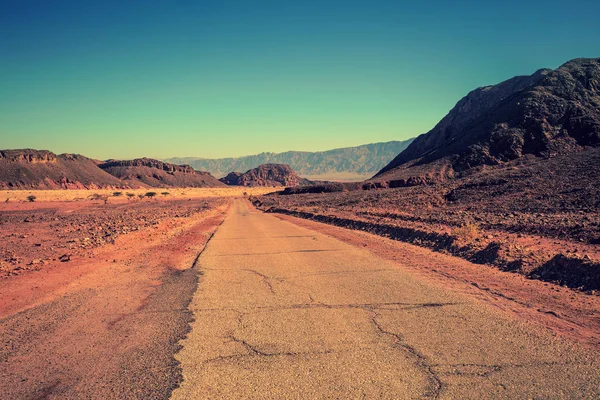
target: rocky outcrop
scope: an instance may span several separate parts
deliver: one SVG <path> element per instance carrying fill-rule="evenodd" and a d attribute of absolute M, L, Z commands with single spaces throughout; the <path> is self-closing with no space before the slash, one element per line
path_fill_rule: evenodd
<path fill-rule="evenodd" d="M 228 185 L 232 186 L 236 186 L 240 185 L 240 177 L 244 174 L 240 172 L 231 172 L 224 177 L 220 179 L 220 181 Z"/>
<path fill-rule="evenodd" d="M 109 160 L 99 165 L 101 169 L 125 182 L 131 182 L 145 186 L 154 187 L 225 187 L 225 185 L 207 172 L 197 171 L 187 165 L 178 165 L 166 163 L 158 160 L 146 158 L 140 158 L 132 160 Z"/>
<path fill-rule="evenodd" d="M 429 132 L 417 138 L 389 164 L 376 175 L 375 179 L 395 179 L 426 174 L 443 179 L 479 166 L 496 165 L 528 155 L 547 158 L 557 155 L 580 150 L 587 146 L 598 146 L 600 142 L 600 59 L 575 59 L 554 70 L 540 70 L 530 76 L 517 77 L 493 86 L 476 89 L 458 102 L 456 106 Z"/>
<path fill-rule="evenodd" d="M 220 180 L 228 185 L 243 186 L 283 186 L 292 187 L 309 184 L 309 181 L 298 176 L 289 165 L 281 164 L 263 164 L 242 174 L 238 172 L 232 172 Z"/>

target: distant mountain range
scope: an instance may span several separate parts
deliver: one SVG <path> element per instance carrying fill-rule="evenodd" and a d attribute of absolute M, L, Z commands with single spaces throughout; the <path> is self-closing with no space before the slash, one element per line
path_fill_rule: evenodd
<path fill-rule="evenodd" d="M 269 152 L 236 158 L 209 159 L 196 157 L 172 158 L 164 159 L 165 162 L 176 164 L 187 164 L 198 170 L 208 171 L 213 175 L 220 178 L 231 172 L 245 172 L 264 164 L 287 164 L 301 177 L 313 180 L 339 180 L 356 181 L 370 178 L 407 147 L 413 139 L 402 141 L 394 141 L 342 148 L 318 152 L 288 151 L 281 153 L 273 153 Z"/>
<path fill-rule="evenodd" d="M 319 152 L 301 152 L 267 153 L 237 158 L 211 159 L 193 158 L 171 158 L 163 162 L 146 158 L 126 161 L 112 160 L 100 161 L 74 154 L 56 154 L 43 150 L 0 150 L 0 189 L 30 189 L 123 187 L 224 187 L 224 183 L 214 178 L 229 175 L 225 181 L 231 184 L 258 185 L 277 183 L 293 186 L 307 182 L 304 178 L 314 181 L 355 181 L 369 179 L 364 183 L 338 184 L 334 187 L 375 188 L 409 186 L 433 183 L 459 178 L 512 161 L 543 160 L 559 156 L 577 155 L 584 162 L 589 158 L 591 168 L 598 168 L 594 158 L 600 145 L 600 59 L 573 59 L 555 70 L 542 69 L 529 76 L 515 77 L 495 85 L 476 89 L 463 98 L 431 131 L 414 139 L 371 144 Z M 325 190 L 312 183 L 310 191 Z M 261 165 L 257 170 L 246 173 Z"/>

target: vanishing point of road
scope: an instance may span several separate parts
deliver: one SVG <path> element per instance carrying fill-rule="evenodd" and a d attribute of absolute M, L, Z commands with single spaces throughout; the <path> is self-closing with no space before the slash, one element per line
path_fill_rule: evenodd
<path fill-rule="evenodd" d="M 177 399 L 204 398 L 392 398 L 396 399 L 411 398 L 600 398 L 600 356 L 593 350 L 567 342 L 538 327 L 514 320 L 500 311 L 465 296 L 437 286 L 403 270 L 402 266 L 376 257 L 366 249 L 357 248 L 330 237 L 254 210 L 246 201 L 237 200 L 223 223 L 214 235 L 196 263 L 200 276 L 199 286 L 190 305 L 195 319 L 181 351 L 176 356 L 181 362 L 184 380 L 172 396 Z"/>

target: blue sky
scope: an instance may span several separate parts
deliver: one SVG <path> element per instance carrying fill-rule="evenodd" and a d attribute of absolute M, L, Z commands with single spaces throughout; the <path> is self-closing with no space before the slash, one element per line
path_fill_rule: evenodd
<path fill-rule="evenodd" d="M 402 140 L 427 131 L 468 91 L 518 75 L 529 74 L 542 67 L 555 68 L 570 59 L 580 57 L 600 57 L 600 2 L 509 1 L 494 3 L 483 2 L 315 1 L 59 1 L 0 0 L 0 148 L 35 148 L 78 153 L 101 159 L 114 158 L 189 156 L 212 157 L 237 156 L 265 151 L 318 150 L 389 140 Z"/>

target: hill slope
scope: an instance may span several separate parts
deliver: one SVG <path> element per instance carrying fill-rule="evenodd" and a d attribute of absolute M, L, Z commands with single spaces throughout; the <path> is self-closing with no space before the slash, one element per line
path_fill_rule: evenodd
<path fill-rule="evenodd" d="M 207 172 L 196 171 L 191 167 L 187 165 L 177 165 L 165 163 L 157 160 L 145 158 L 130 160 L 109 160 L 99 165 L 101 169 L 125 182 L 152 187 L 224 187 L 225 185 Z"/>
<path fill-rule="evenodd" d="M 207 159 L 190 157 L 184 158 L 169 158 L 164 161 L 179 164 L 188 164 L 197 169 L 209 171 L 217 177 L 221 177 L 232 171 L 247 171 L 263 164 L 287 164 L 300 175 L 310 179 L 325 180 L 345 179 L 352 180 L 366 179 L 378 171 L 409 145 L 412 139 L 404 141 L 396 141 L 370 144 L 354 147 L 343 148 L 320 152 L 310 152 L 290 151 L 282 153 L 265 153 L 237 158 Z"/>
<path fill-rule="evenodd" d="M 418 177 L 422 179 L 442 179 L 478 166 L 493 165 L 527 156 L 548 157 L 580 150 L 587 146 L 598 146 L 600 142 L 600 59 L 575 59 L 554 70 L 540 70 L 530 76 L 516 77 L 496 85 L 476 89 L 463 98 L 431 131 L 418 137 L 402 152 L 375 176 L 375 180 L 405 179 Z"/>
<path fill-rule="evenodd" d="M 281 164 L 263 164 L 244 173 L 232 172 L 225 177 L 220 179 L 220 181 L 233 186 L 280 186 L 295 187 L 301 185 L 310 183 L 311 182 L 298 176 L 289 165 Z"/>
<path fill-rule="evenodd" d="M 90 189 L 120 187 L 139 187 L 136 183 L 125 184 L 119 179 L 98 168 L 96 161 L 80 155 L 72 154 L 64 154 L 58 155 L 46 150 L 20 149 L 22 150 L 0 150 L 0 188 L 5 189 Z"/>

